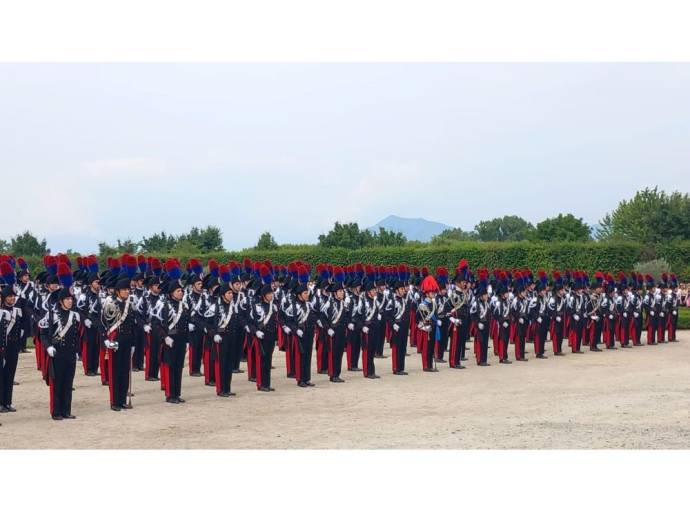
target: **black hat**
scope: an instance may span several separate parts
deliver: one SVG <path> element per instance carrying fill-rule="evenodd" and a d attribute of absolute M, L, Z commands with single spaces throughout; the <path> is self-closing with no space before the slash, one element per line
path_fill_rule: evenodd
<path fill-rule="evenodd" d="M 86 280 L 87 285 L 90 285 L 95 281 L 99 280 L 98 274 L 94 272 L 90 273 L 89 273 Z"/>
<path fill-rule="evenodd" d="M 293 290 L 295 291 L 293 291 L 295 295 L 299 295 L 305 291 L 308 291 L 308 287 L 306 284 L 298 283 L 297 284 Z"/>
<path fill-rule="evenodd" d="M 46 279 L 45 284 L 49 285 L 52 284 L 59 284 L 59 280 L 56 274 L 50 274 Z"/>
<path fill-rule="evenodd" d="M 17 279 L 21 279 L 24 275 L 29 275 L 29 272 L 26 270 L 22 270 L 24 269 L 17 271 Z"/>
<path fill-rule="evenodd" d="M 376 286 L 374 282 L 372 281 L 367 280 L 364 284 L 364 291 L 366 292 L 376 289 Z"/>
<path fill-rule="evenodd" d="M 181 283 L 179 279 L 172 279 L 167 282 L 166 287 L 166 293 L 171 294 L 176 290 L 179 289 L 183 289 L 182 283 Z"/>
<path fill-rule="evenodd" d="M 193 273 L 188 276 L 186 280 L 186 284 L 191 286 L 198 282 L 202 281 L 202 279 L 196 274 Z"/>
<path fill-rule="evenodd" d="M 13 286 L 4 286 L 0 292 L 0 296 L 3 301 L 8 297 L 11 296 L 16 296 Z"/>
<path fill-rule="evenodd" d="M 131 282 L 129 278 L 125 277 L 118 280 L 117 281 L 114 287 L 117 291 L 125 289 L 129 290 L 131 286 Z"/>
<path fill-rule="evenodd" d="M 396 289 L 403 288 L 407 288 L 407 286 L 404 282 L 400 280 L 396 280 L 393 284 L 393 289 L 398 290 Z"/>
<path fill-rule="evenodd" d="M 339 290 L 344 290 L 345 288 L 343 283 L 341 282 L 335 282 L 331 284 L 329 288 L 329 291 L 334 293 L 335 292 Z"/>
<path fill-rule="evenodd" d="M 58 293 L 57 297 L 58 301 L 61 301 L 67 298 L 73 298 L 73 296 L 70 289 L 66 287 L 59 290 Z"/>
<path fill-rule="evenodd" d="M 260 295 L 263 297 L 269 293 L 271 293 L 274 291 L 271 285 L 272 284 L 266 284 L 262 286 L 260 290 Z"/>
<path fill-rule="evenodd" d="M 228 283 L 223 282 L 220 286 L 218 290 L 218 294 L 221 296 L 225 295 L 228 292 L 234 292 L 233 288 L 231 287 L 229 283 Z"/>
<path fill-rule="evenodd" d="M 148 287 L 160 284 L 160 280 L 158 276 L 153 275 L 146 278 L 144 284 Z"/>

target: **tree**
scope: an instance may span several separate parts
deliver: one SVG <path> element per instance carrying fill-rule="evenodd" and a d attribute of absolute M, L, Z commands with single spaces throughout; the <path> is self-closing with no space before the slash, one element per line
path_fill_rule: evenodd
<path fill-rule="evenodd" d="M 18 235 L 14 238 L 12 238 L 9 247 L 9 251 L 19 256 L 42 256 L 49 252 L 45 238 L 40 241 L 32 234 L 28 230 L 23 233 Z"/>
<path fill-rule="evenodd" d="M 684 239 L 690 239 L 690 197 L 686 194 L 675 191 L 669 194 L 656 188 L 651 189 L 647 188 L 637 192 L 631 200 L 623 200 L 613 212 L 607 214 L 600 222 L 600 228 L 596 236 L 600 239 L 637 241 L 646 244 L 654 244 Z"/>
<path fill-rule="evenodd" d="M 222 232 L 218 227 L 212 226 L 208 226 L 203 229 L 192 227 L 189 233 L 181 235 L 178 239 L 176 245 L 180 245 L 180 242 L 187 242 L 198 249 L 202 253 L 221 251 L 223 250 Z"/>
<path fill-rule="evenodd" d="M 99 256 L 103 257 L 119 255 L 125 253 L 137 253 L 139 243 L 134 242 L 130 239 L 122 240 L 118 239 L 116 245 L 112 246 L 104 242 L 98 242 Z"/>
<path fill-rule="evenodd" d="M 401 246 L 406 244 L 407 240 L 405 236 L 400 232 L 394 232 L 394 231 L 386 229 L 380 225 L 378 233 L 374 233 L 373 236 L 372 245 L 379 246 Z"/>
<path fill-rule="evenodd" d="M 556 217 L 548 218 L 537 224 L 533 237 L 534 240 L 550 242 L 557 241 L 586 241 L 590 240 L 591 228 L 584 222 L 582 218 L 577 218 L 570 214 L 560 214 Z"/>
<path fill-rule="evenodd" d="M 480 241 L 518 241 L 530 239 L 534 231 L 534 226 L 530 223 L 520 217 L 514 216 L 505 216 L 501 218 L 497 218 L 487 221 L 482 221 L 474 227 Z"/>
<path fill-rule="evenodd" d="M 177 238 L 173 235 L 168 235 L 164 230 L 159 233 L 156 233 L 148 237 L 144 236 L 139 244 L 143 252 L 154 253 L 168 253 L 173 250 L 177 242 Z"/>
<path fill-rule="evenodd" d="M 279 246 L 274 239 L 270 232 L 266 232 L 262 233 L 256 245 L 255 249 L 260 250 L 269 250 L 278 249 Z"/>
<path fill-rule="evenodd" d="M 10 244 L 4 240 L 0 239 L 0 253 L 5 253 L 10 252 Z"/>
<path fill-rule="evenodd" d="M 358 249 L 363 247 L 371 242 L 372 235 L 368 230 L 360 231 L 359 227 L 357 223 L 340 224 L 339 222 L 335 222 L 334 228 L 325 235 L 318 235 L 319 245 L 323 247 L 339 247 L 353 249 Z"/>
<path fill-rule="evenodd" d="M 474 231 L 465 231 L 460 228 L 449 228 L 436 235 L 433 236 L 430 242 L 433 245 L 443 245 L 459 241 L 468 241 L 477 240 L 479 235 Z"/>

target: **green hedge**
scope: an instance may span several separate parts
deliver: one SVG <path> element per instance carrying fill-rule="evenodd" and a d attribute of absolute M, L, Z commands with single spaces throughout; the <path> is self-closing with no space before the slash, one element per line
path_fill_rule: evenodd
<path fill-rule="evenodd" d="M 612 272 L 631 271 L 636 262 L 653 257 L 665 257 L 681 280 L 690 280 L 690 240 L 656 248 L 627 242 L 549 243 L 517 242 L 503 243 L 460 242 L 445 246 L 425 245 L 416 245 L 396 247 L 377 247 L 354 250 L 339 248 L 322 248 L 318 246 L 286 247 L 274 250 L 260 251 L 251 249 L 240 251 L 203 254 L 204 263 L 212 257 L 223 263 L 231 259 L 241 261 L 245 256 L 255 260 L 268 259 L 277 264 L 285 264 L 297 259 L 309 262 L 313 265 L 322 262 L 338 264 L 349 264 L 357 262 L 377 264 L 394 264 L 402 262 L 418 266 L 427 265 L 431 270 L 441 265 L 454 269 L 460 259 L 465 258 L 473 269 L 480 266 L 509 268 L 528 267 L 534 269 L 583 269 L 589 272 L 600 270 Z M 33 257 L 26 259 L 34 270 L 43 268 L 41 258 Z M 172 254 L 184 263 L 199 254 Z M 155 254 L 162 258 L 171 255 Z M 100 264 L 105 268 L 104 261 Z"/>
<path fill-rule="evenodd" d="M 678 329 L 681 330 L 681 329 L 685 330 L 690 329 L 690 308 L 684 307 L 679 308 Z"/>

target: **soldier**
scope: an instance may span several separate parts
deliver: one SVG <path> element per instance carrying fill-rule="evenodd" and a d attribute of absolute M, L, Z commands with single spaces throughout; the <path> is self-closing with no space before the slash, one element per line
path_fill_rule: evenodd
<path fill-rule="evenodd" d="M 678 318 L 678 312 L 680 301 L 677 276 L 672 272 L 670 275 L 670 289 L 668 299 L 670 314 L 668 317 L 667 325 L 668 339 L 669 342 L 677 342 L 676 334 Z"/>
<path fill-rule="evenodd" d="M 660 300 L 657 302 L 654 278 L 649 274 L 645 274 L 645 284 L 646 292 L 643 299 L 643 307 L 646 313 L 647 345 L 656 345 L 656 337 L 658 326 L 658 314 L 660 310 Z"/>
<path fill-rule="evenodd" d="M 183 300 L 184 296 L 183 287 L 180 281 L 181 271 L 178 262 L 171 258 L 164 263 L 168 281 L 165 283 L 166 297 L 163 303 L 157 310 L 157 318 L 160 323 L 164 344 L 162 358 L 165 364 L 163 369 L 164 373 L 162 380 L 165 388 L 166 402 L 176 404 L 184 403 L 185 401 L 181 396 L 182 375 L 186 351 L 189 343 L 189 326 L 191 322 L 191 314 L 187 305 Z"/>
<path fill-rule="evenodd" d="M 116 411 L 133 408 L 127 399 L 130 382 L 131 359 L 135 350 L 135 341 L 138 323 L 135 300 L 130 294 L 131 277 L 124 276 L 120 278 L 115 286 L 115 297 L 109 297 L 103 305 L 101 316 L 105 332 L 104 344 L 108 352 L 110 404 L 111 410 Z"/>
<path fill-rule="evenodd" d="M 618 288 L 619 292 L 615 299 L 615 306 L 618 320 L 616 327 L 617 336 L 621 343 L 621 347 L 626 348 L 631 348 L 629 343 L 631 332 L 632 311 L 631 300 L 632 295 L 627 278 L 623 272 L 618 272 Z"/>
<path fill-rule="evenodd" d="M 377 289 L 374 280 L 367 279 L 364 285 L 364 295 L 361 300 L 359 306 L 359 312 L 353 319 L 356 323 L 354 328 L 361 331 L 362 363 L 362 369 L 364 377 L 372 379 L 380 378 L 375 372 L 374 356 L 375 350 L 375 346 L 373 340 L 370 336 L 377 328 L 379 321 L 377 317 L 379 309 L 377 303 Z"/>
<path fill-rule="evenodd" d="M 490 366 L 487 361 L 488 355 L 489 330 L 491 321 L 491 309 L 489 301 L 488 280 L 488 271 L 485 269 L 478 269 L 478 276 L 479 280 L 476 290 L 476 299 L 472 303 L 470 310 L 471 317 L 476 326 L 475 339 L 475 355 L 478 366 Z"/>
<path fill-rule="evenodd" d="M 16 305 L 22 310 L 22 318 L 20 336 L 20 353 L 26 353 L 30 351 L 27 348 L 27 338 L 33 335 L 34 326 L 33 317 L 33 304 L 36 302 L 38 294 L 35 284 L 31 280 L 28 265 L 24 259 L 20 257 L 16 260 L 20 270 L 17 274 L 17 301 Z"/>
<path fill-rule="evenodd" d="M 585 332 L 587 342 L 588 342 L 590 351 L 599 352 L 598 344 L 601 342 L 605 315 L 609 305 L 608 298 L 604 293 L 604 274 L 598 270 L 595 274 L 595 282 L 593 292 L 589 294 L 589 299 L 586 303 L 586 311 L 584 316 L 587 320 L 587 326 Z"/>
<path fill-rule="evenodd" d="M 452 324 L 450 336 L 451 338 L 451 343 L 449 359 L 450 368 L 463 369 L 461 362 L 465 360 L 466 343 L 469 338 L 470 318 L 469 308 L 472 302 L 472 292 L 469 286 L 469 268 L 466 260 L 462 259 L 459 263 L 454 278 L 455 287 L 449 294 L 452 305 L 452 310 L 450 316 Z"/>
<path fill-rule="evenodd" d="M 639 289 L 642 285 L 643 281 L 643 276 L 635 272 L 632 272 L 630 281 L 631 285 L 630 304 L 632 314 L 632 318 L 630 322 L 630 335 L 633 346 L 642 346 L 641 338 L 643 327 L 643 316 L 642 309 L 643 301 L 639 291 Z"/>
<path fill-rule="evenodd" d="M 613 278 L 610 274 L 606 274 L 606 279 L 604 287 L 604 292 L 601 309 L 603 327 L 602 328 L 604 341 L 607 349 L 616 349 L 615 344 L 616 321 L 615 312 L 615 282 Z"/>
<path fill-rule="evenodd" d="M 566 306 L 565 292 L 563 284 L 563 279 L 560 272 L 554 271 L 552 275 L 553 279 L 553 292 L 548 301 L 548 312 L 550 328 L 550 335 L 553 348 L 553 352 L 555 356 L 564 356 L 562 349 L 562 343 L 564 335 L 564 325 Z"/>
<path fill-rule="evenodd" d="M 322 320 L 324 330 L 326 331 L 328 345 L 328 368 L 329 380 L 334 383 L 341 383 L 346 382 L 340 378 L 343 353 L 345 348 L 347 327 L 347 319 L 350 315 L 350 300 L 345 296 L 344 279 L 344 272 L 342 267 L 335 266 L 333 277 L 334 281 L 330 288 L 330 297 L 324 305 Z"/>
<path fill-rule="evenodd" d="M 12 406 L 14 379 L 21 345 L 23 310 L 16 305 L 17 298 L 14 288 L 16 278 L 14 270 L 8 262 L 4 261 L 0 265 L 0 274 L 5 284 L 0 293 L 0 413 L 13 412 L 17 410 Z"/>
<path fill-rule="evenodd" d="M 254 363 L 256 367 L 256 378 L 257 390 L 265 392 L 276 390 L 270 385 L 272 358 L 277 339 L 277 306 L 273 301 L 272 276 L 267 266 L 263 265 L 259 268 L 263 285 L 260 289 L 257 300 L 252 309 L 248 326 L 253 339 Z"/>
<path fill-rule="evenodd" d="M 437 363 L 443 363 L 447 362 L 443 358 L 445 353 L 448 349 L 449 326 L 451 325 L 450 316 L 452 305 L 449 299 L 449 295 L 447 287 L 448 281 L 448 270 L 444 267 L 438 267 L 436 272 L 437 276 L 437 282 L 439 286 L 439 292 L 435 299 L 437 303 L 437 318 L 440 324 L 434 331 L 436 334 L 435 352 L 434 356 Z"/>
<path fill-rule="evenodd" d="M 298 387 L 313 387 L 314 385 L 311 381 L 311 363 L 317 314 L 309 300 L 309 290 L 308 286 L 309 274 L 306 268 L 302 265 L 297 265 L 296 270 L 298 277 L 297 283 L 293 291 L 294 299 L 289 303 L 284 312 L 284 321 L 287 334 L 293 347 L 294 359 L 293 367 Z"/>
<path fill-rule="evenodd" d="M 433 366 L 434 347 L 433 340 L 433 331 L 438 326 L 439 322 L 436 316 L 436 309 L 437 305 L 435 298 L 439 290 L 439 286 L 433 276 L 427 275 L 421 283 L 421 290 L 424 295 L 424 299 L 419 304 L 417 310 L 417 343 L 421 350 L 423 371 L 428 372 L 436 372 L 439 370 Z"/>
<path fill-rule="evenodd" d="M 232 331 L 240 329 L 237 320 L 237 312 L 233 298 L 233 290 L 230 284 L 231 275 L 228 266 L 221 265 L 219 270 L 222 282 L 220 286 L 217 299 L 209 304 L 205 314 L 210 323 L 209 334 L 212 338 L 217 351 L 215 359 L 215 385 L 217 395 L 221 397 L 236 396 L 231 390 L 232 372 L 236 351 L 232 344 L 238 340 Z"/>
<path fill-rule="evenodd" d="M 527 298 L 527 276 L 523 276 L 522 272 L 516 272 L 515 275 L 514 285 L 515 295 L 512 300 L 510 307 L 511 329 L 511 338 L 514 343 L 515 349 L 515 357 L 516 361 L 527 361 L 525 354 L 525 347 L 528 325 L 528 308 L 529 302 Z"/>
<path fill-rule="evenodd" d="M 548 288 L 548 278 L 546 274 L 543 270 L 538 270 L 538 279 L 536 283 L 536 293 L 538 294 L 530 299 L 529 308 L 529 315 L 535 326 L 534 339 L 534 347 L 536 358 L 543 359 L 548 358 L 544 354 L 547 337 L 550 325 L 550 316 L 548 308 L 549 300 L 547 296 Z"/>
<path fill-rule="evenodd" d="M 668 282 L 668 274 L 664 272 L 655 295 L 655 303 L 657 314 L 657 343 L 666 343 L 666 329 L 668 320 L 671 315 L 672 306 L 670 300 Z"/>
<path fill-rule="evenodd" d="M 203 283 L 200 276 L 201 270 L 201 265 L 197 259 L 190 260 L 192 271 L 199 271 L 190 275 L 187 280 L 187 285 L 191 290 L 187 293 L 184 300 L 190 312 L 191 318 L 190 326 L 188 326 L 190 334 L 189 353 L 189 374 L 194 377 L 198 377 L 202 376 L 201 369 L 201 365 L 203 353 L 203 345 L 204 335 L 202 321 L 207 305 L 208 301 L 203 289 Z M 208 373 L 208 368 L 204 368 L 205 373 Z"/>
<path fill-rule="evenodd" d="M 391 341 L 392 353 L 392 369 L 394 375 L 408 375 L 405 371 L 405 356 L 410 322 L 409 318 L 411 313 L 411 300 L 408 295 L 408 288 L 405 283 L 409 278 L 409 274 L 407 270 L 403 268 L 398 280 L 393 284 L 394 293 L 391 303 L 391 309 L 389 314 L 393 332 Z"/>
<path fill-rule="evenodd" d="M 144 282 L 147 289 L 139 304 L 139 315 L 144 321 L 143 331 L 145 336 L 144 363 L 145 381 L 159 381 L 160 359 L 162 348 L 162 333 L 160 321 L 157 318 L 157 309 L 163 306 L 160 293 L 160 280 L 158 276 L 154 275 L 150 275 L 146 277 Z"/>
<path fill-rule="evenodd" d="M 569 317 L 569 342 L 572 353 L 582 354 L 581 346 L 585 329 L 586 317 L 585 319 L 586 306 L 585 297 L 583 291 L 584 284 L 583 281 L 583 273 L 576 271 L 573 274 L 574 277 L 573 292 L 569 297 L 566 307 Z"/>
<path fill-rule="evenodd" d="M 77 353 L 79 349 L 78 334 L 80 323 L 80 317 L 78 313 L 73 311 L 74 299 L 69 286 L 64 286 L 57 294 L 57 307 L 49 312 L 49 325 L 48 330 L 50 334 L 45 337 L 48 372 L 48 379 L 50 395 L 50 412 L 53 420 L 72 419 L 76 418 L 71 412 L 73 383 L 76 367 Z"/>
<path fill-rule="evenodd" d="M 77 307 L 84 326 L 82 340 L 82 362 L 85 375 L 90 376 L 95 376 L 99 374 L 98 370 L 102 336 L 101 311 L 100 281 L 98 275 L 98 264 L 95 257 L 87 257 L 87 264 L 89 271 L 86 281 L 86 286 L 77 300 Z"/>

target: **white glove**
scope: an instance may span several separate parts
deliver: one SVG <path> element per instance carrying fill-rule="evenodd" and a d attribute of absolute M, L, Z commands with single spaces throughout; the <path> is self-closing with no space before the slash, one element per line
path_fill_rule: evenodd
<path fill-rule="evenodd" d="M 47 352 L 50 357 L 54 357 L 56 353 L 56 351 L 55 347 L 51 346 L 47 348 Z"/>
<path fill-rule="evenodd" d="M 479 330 L 483 330 L 485 326 L 484 325 L 484 324 L 480 322 L 480 323 L 477 324 L 477 325 L 479 329 Z"/>
<path fill-rule="evenodd" d="M 258 339 L 262 339 L 264 338 L 264 334 L 263 331 L 259 330 L 256 331 L 256 336 Z"/>
<path fill-rule="evenodd" d="M 84 324 L 87 328 L 91 328 L 92 327 L 92 323 L 90 319 L 88 319 L 88 318 L 84 320 Z"/>
<path fill-rule="evenodd" d="M 591 320 L 596 321 L 600 320 L 599 319 L 599 317 L 595 315 L 591 317 Z"/>
<path fill-rule="evenodd" d="M 285 326 L 283 326 L 283 330 L 285 333 L 286 334 L 290 334 L 291 330 L 289 327 Z"/>
<path fill-rule="evenodd" d="M 248 326 L 245 326 L 245 331 L 248 333 L 250 333 L 250 330 Z"/>
<path fill-rule="evenodd" d="M 677 311 L 673 311 L 672 313 L 675 317 L 677 315 Z"/>
<path fill-rule="evenodd" d="M 79 354 L 77 353 L 75 353 L 75 360 L 77 360 L 78 362 L 79 358 Z"/>
<path fill-rule="evenodd" d="M 189 322 L 188 327 L 189 332 L 193 332 L 195 329 L 195 325 L 191 323 L 190 324 Z"/>
<path fill-rule="evenodd" d="M 369 331 L 368 327 L 366 326 L 365 325 L 362 329 L 363 334 L 364 333 L 368 333 Z"/>
<path fill-rule="evenodd" d="M 354 325 L 353 323 L 349 323 L 348 326 L 347 326 L 350 331 L 354 331 Z"/>
<path fill-rule="evenodd" d="M 637 318 L 639 317 L 639 313 L 635 312 L 634 311 L 633 315 L 636 319 Z"/>
<path fill-rule="evenodd" d="M 431 326 L 426 326 L 422 329 L 425 330 L 423 331 L 430 332 L 431 328 Z"/>
<path fill-rule="evenodd" d="M 335 333 L 335 331 L 331 328 L 329 328 L 327 332 L 327 334 L 331 337 L 333 337 Z"/>
<path fill-rule="evenodd" d="M 628 317 L 627 312 L 624 312 L 623 315 L 624 318 L 627 318 Z"/>
<path fill-rule="evenodd" d="M 166 345 L 171 348 L 172 348 L 174 341 L 170 336 L 166 336 L 164 340 Z"/>
<path fill-rule="evenodd" d="M 303 337 L 304 332 L 300 329 L 298 328 L 296 331 L 297 334 L 299 338 Z"/>
<path fill-rule="evenodd" d="M 556 320 L 557 322 L 561 322 L 561 320 L 562 320 L 560 316 L 556 316 Z"/>
<path fill-rule="evenodd" d="M 654 311 L 650 311 L 650 315 L 653 316 L 655 316 L 655 312 Z"/>
<path fill-rule="evenodd" d="M 189 350 L 190 345 L 191 344 L 187 343 L 185 345 L 185 350 Z"/>
<path fill-rule="evenodd" d="M 609 319 L 612 320 L 614 318 L 613 315 L 609 315 Z"/>
<path fill-rule="evenodd" d="M 323 324 L 322 324 L 321 320 L 317 320 L 317 325 L 322 328 L 323 328 Z"/>
<path fill-rule="evenodd" d="M 659 316 L 662 317 L 664 317 L 664 312 L 660 312 Z"/>
<path fill-rule="evenodd" d="M 503 328 L 507 328 L 509 327 L 509 323 L 507 322 L 503 322 L 503 325 L 502 323 Z"/>
<path fill-rule="evenodd" d="M 145 325 L 144 325 L 143 329 L 145 333 L 150 333 L 151 331 L 151 326 L 147 324 Z"/>
<path fill-rule="evenodd" d="M 215 341 L 213 342 L 220 343 L 222 341 L 222 337 L 220 335 L 216 334 L 213 339 Z"/>
<path fill-rule="evenodd" d="M 381 314 L 377 314 L 377 319 L 380 321 L 382 319 L 382 315 Z"/>
<path fill-rule="evenodd" d="M 130 354 L 133 355 L 135 351 L 135 347 L 133 345 L 130 350 Z"/>
<path fill-rule="evenodd" d="M 108 349 L 112 348 L 113 343 L 106 339 L 104 342 L 105 347 Z"/>
<path fill-rule="evenodd" d="M 393 330 L 396 332 L 398 332 L 400 328 L 398 324 L 393 324 Z"/>
<path fill-rule="evenodd" d="M 579 321 L 580 318 L 579 315 L 573 315 L 573 318 L 575 321 Z"/>
<path fill-rule="evenodd" d="M 541 317 L 538 317 L 537 320 L 537 322 L 541 324 L 543 321 Z"/>
<path fill-rule="evenodd" d="M 524 324 L 524 320 L 523 318 L 519 318 L 519 322 L 520 324 Z"/>

